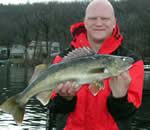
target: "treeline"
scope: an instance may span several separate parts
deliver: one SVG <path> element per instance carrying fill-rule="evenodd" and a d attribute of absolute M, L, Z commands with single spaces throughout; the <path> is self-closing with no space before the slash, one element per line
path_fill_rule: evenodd
<path fill-rule="evenodd" d="M 86 6 L 88 5 L 89 1 L 82 2 L 67 2 L 69 3 L 50 2 L 46 4 L 42 3 L 31 4 L 19 5 L 0 5 L 0 45 L 5 45 L 9 47 L 13 44 L 23 44 L 27 48 L 30 41 L 33 40 L 38 41 L 40 40 L 45 41 L 49 41 L 53 42 L 56 41 L 60 42 L 61 49 L 68 47 L 72 38 L 70 32 L 70 26 L 74 23 L 83 21 Z M 142 58 L 146 57 L 150 57 L 149 50 L 150 52 L 150 46 L 148 45 L 150 40 L 150 7 L 149 9 L 150 1 L 148 0 L 130 0 L 117 2 L 112 1 L 116 12 L 117 22 L 119 24 L 121 32 L 123 35 L 125 40 L 124 44 L 130 48 L 136 51 Z"/>

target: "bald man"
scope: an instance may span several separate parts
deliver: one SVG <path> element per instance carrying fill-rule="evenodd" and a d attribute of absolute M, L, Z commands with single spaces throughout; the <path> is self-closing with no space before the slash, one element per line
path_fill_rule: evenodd
<path fill-rule="evenodd" d="M 76 83 L 68 81 L 65 83 L 60 84 L 56 87 L 55 92 L 51 98 L 50 108 L 51 112 L 51 116 L 50 123 L 53 126 L 52 122 L 55 120 L 53 114 L 60 113 L 66 114 L 56 123 L 57 129 L 72 130 L 110 130 L 125 129 L 129 129 L 131 117 L 134 115 L 135 111 L 139 108 L 141 104 L 143 84 L 144 72 L 143 62 L 130 50 L 129 50 L 122 45 L 123 37 L 120 33 L 119 28 L 116 23 L 116 20 L 114 10 L 110 2 L 106 0 L 94 0 L 86 7 L 84 22 L 77 23 L 71 26 L 71 32 L 73 39 L 71 43 L 71 47 L 63 51 L 60 55 L 55 57 L 54 64 L 55 64 L 61 61 L 65 55 L 76 48 L 83 47 L 88 47 L 93 49 L 98 54 L 103 54 L 123 56 L 128 56 L 133 58 L 134 62 L 132 68 L 128 71 L 123 73 L 119 76 L 104 80 L 104 89 L 99 90 L 98 94 L 94 95 L 93 87 L 94 88 L 96 87 L 92 84 L 88 84 L 78 87 Z"/>

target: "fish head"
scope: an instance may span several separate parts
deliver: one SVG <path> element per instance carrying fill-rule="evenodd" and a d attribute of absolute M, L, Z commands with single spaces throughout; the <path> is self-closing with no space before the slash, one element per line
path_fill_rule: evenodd
<path fill-rule="evenodd" d="M 112 76 L 117 76 L 121 74 L 123 72 L 128 70 L 132 65 L 134 61 L 133 58 L 129 57 L 119 56 L 111 56 L 113 57 L 109 57 L 108 64 L 107 65 L 107 69 Z"/>

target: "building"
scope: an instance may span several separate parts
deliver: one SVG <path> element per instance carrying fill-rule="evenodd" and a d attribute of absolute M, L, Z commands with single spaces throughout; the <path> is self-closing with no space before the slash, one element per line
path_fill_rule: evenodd
<path fill-rule="evenodd" d="M 0 59 L 7 59 L 9 54 L 8 55 L 9 51 L 8 53 L 8 48 L 4 46 L 1 46 L 0 49 Z"/>
<path fill-rule="evenodd" d="M 10 49 L 10 58 L 13 58 L 24 57 L 25 53 L 25 47 L 22 45 L 14 44 L 16 45 L 13 45 Z"/>
<path fill-rule="evenodd" d="M 31 60 L 34 54 L 37 56 L 39 55 L 37 54 L 46 54 L 47 52 L 47 45 L 46 41 L 36 41 L 38 42 L 34 41 L 31 41 L 31 42 L 28 47 L 27 50 L 29 60 L 30 58 Z M 51 56 L 58 54 L 60 51 L 60 43 L 58 42 L 48 42 L 48 48 L 49 52 L 50 52 L 52 53 L 48 55 Z"/>

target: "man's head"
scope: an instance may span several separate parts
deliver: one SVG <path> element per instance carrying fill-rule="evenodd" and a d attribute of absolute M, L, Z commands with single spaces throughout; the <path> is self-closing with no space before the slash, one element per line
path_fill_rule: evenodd
<path fill-rule="evenodd" d="M 87 31 L 87 36 L 91 41 L 100 42 L 100 43 L 104 41 L 105 39 L 106 38 L 112 35 L 113 29 L 115 27 L 116 23 L 116 21 L 113 7 L 112 6 L 109 1 L 105 0 L 93 0 L 88 6 L 85 13 L 85 17 L 84 21 L 85 27 Z"/>

